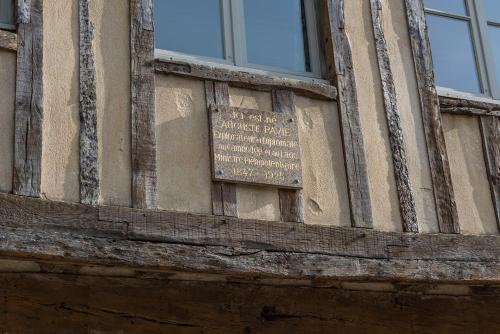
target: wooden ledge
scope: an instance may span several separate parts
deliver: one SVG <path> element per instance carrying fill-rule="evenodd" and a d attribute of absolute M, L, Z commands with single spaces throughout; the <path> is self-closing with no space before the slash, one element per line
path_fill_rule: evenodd
<path fill-rule="evenodd" d="M 496 103 L 487 102 L 474 100 L 461 98 L 457 98 L 445 96 L 440 96 L 439 100 L 441 112 L 445 113 L 461 115 L 478 116 L 493 116 L 500 117 L 500 102 Z"/>
<path fill-rule="evenodd" d="M 39 259 L 43 260 L 168 271 L 251 277 L 263 279 L 291 279 L 328 281 L 346 280 L 491 284 L 500 282 L 500 237 L 492 236 L 437 235 L 393 233 L 361 229 L 303 225 L 161 211 L 150 211 L 112 207 L 94 207 L 49 201 L 3 194 L 0 198 L 0 257 Z"/>
<path fill-rule="evenodd" d="M 0 49 L 4 49 L 16 52 L 17 50 L 17 34 L 15 33 L 3 30 L 0 30 Z"/>
<path fill-rule="evenodd" d="M 262 91 L 269 91 L 277 89 L 286 89 L 291 90 L 297 94 L 317 99 L 326 100 L 336 100 L 337 96 L 337 90 L 334 86 L 326 84 L 272 76 L 236 70 L 232 70 L 223 68 L 193 63 L 174 61 L 156 60 L 154 66 L 156 73 L 166 74 L 170 74 L 207 80 L 226 82 L 233 86 Z"/>

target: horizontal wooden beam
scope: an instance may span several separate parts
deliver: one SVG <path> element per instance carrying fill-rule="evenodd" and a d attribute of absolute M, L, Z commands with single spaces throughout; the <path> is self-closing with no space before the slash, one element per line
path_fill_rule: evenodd
<path fill-rule="evenodd" d="M 47 201 L 33 198 L 2 194 L 0 198 L 0 256 L 46 259 L 94 264 L 124 266 L 163 270 L 294 279 L 422 281 L 429 282 L 500 282 L 500 237 L 490 236 L 438 235 L 394 233 L 348 228 L 301 225 L 290 223 L 247 220 L 217 216 L 111 207 L 96 207 Z"/>
<path fill-rule="evenodd" d="M 13 51 L 17 51 L 17 35 L 16 33 L 3 30 L 0 30 L 0 49 L 3 49 Z"/>
<path fill-rule="evenodd" d="M 337 89 L 333 85 L 316 82 L 287 78 L 237 70 L 233 70 L 225 68 L 185 62 L 173 61 L 156 60 L 154 65 L 156 73 L 165 74 L 170 74 L 213 81 L 226 82 L 232 86 L 262 91 L 271 91 L 277 89 L 285 89 L 290 90 L 297 94 L 323 100 L 335 100 L 337 97 Z"/>
<path fill-rule="evenodd" d="M 471 116 L 493 116 L 500 117 L 500 104 L 493 103 L 468 99 L 455 98 L 443 96 L 439 97 L 440 108 L 442 113 Z"/>

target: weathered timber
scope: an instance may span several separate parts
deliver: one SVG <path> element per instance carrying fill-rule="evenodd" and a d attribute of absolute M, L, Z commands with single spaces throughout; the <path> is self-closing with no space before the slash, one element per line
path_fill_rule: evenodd
<path fill-rule="evenodd" d="M 232 183 L 213 181 L 212 184 L 212 204 L 213 214 L 216 215 L 237 217 L 237 207 L 236 184 Z M 205 88 L 207 112 L 211 115 L 210 110 L 218 106 L 225 107 L 229 107 L 229 87 L 227 83 L 221 82 L 205 81 Z M 212 171 L 214 167 L 212 164 Z"/>
<path fill-rule="evenodd" d="M 326 42 L 327 54 L 332 54 L 328 59 L 330 68 L 334 71 L 333 78 L 338 89 L 338 102 L 341 124 L 341 128 L 349 197 L 352 223 L 353 227 L 373 228 L 373 222 L 364 144 L 359 115 L 357 91 L 351 50 L 348 37 L 345 29 L 344 0 L 326 0 L 328 19 L 328 32 Z"/>
<path fill-rule="evenodd" d="M 445 142 L 440 112 L 439 101 L 434 78 L 434 70 L 431 53 L 431 49 L 422 1 L 406 0 L 406 11 L 416 75 L 425 134 L 429 159 L 432 182 L 439 226 L 441 233 L 460 233 L 457 210 Z"/>
<path fill-rule="evenodd" d="M 97 127 L 96 86 L 95 68 L 93 50 L 93 37 L 94 39 L 93 25 L 90 19 L 89 6 L 89 0 L 79 0 L 79 58 L 80 102 L 79 108 L 80 122 L 79 140 L 80 144 L 80 202 L 84 204 L 93 205 L 98 205 L 99 199 L 99 173 L 98 150 Z"/>
<path fill-rule="evenodd" d="M 499 231 L 500 233 L 500 120 L 498 117 L 490 116 L 482 116 L 479 120 L 482 137 L 483 149 L 490 188 Z"/>
<path fill-rule="evenodd" d="M 500 117 L 500 103 L 496 104 L 496 103 L 467 99 L 454 98 L 445 96 L 439 96 L 440 110 L 443 113 L 471 116 L 493 116 Z"/>
<path fill-rule="evenodd" d="M 271 91 L 275 89 L 285 89 L 293 91 L 297 94 L 323 100 L 335 100 L 337 97 L 337 90 L 334 86 L 324 83 L 272 76 L 257 73 L 247 72 L 243 70 L 236 70 L 200 64 L 168 60 L 170 61 L 160 60 L 157 59 L 154 64 L 156 73 L 177 75 L 187 77 L 197 78 L 205 80 L 226 82 L 232 86 L 261 91 Z"/>
<path fill-rule="evenodd" d="M 17 51 L 17 34 L 13 32 L 2 30 L 0 30 L 0 49 L 3 49 L 11 51 Z"/>
<path fill-rule="evenodd" d="M 368 291 L 359 283 L 345 283 L 323 288 L 309 287 L 275 286 L 265 284 L 226 282 L 179 281 L 168 276 L 132 277 L 108 277 L 77 274 L 63 271 L 54 274 L 32 273 L 6 273 L 0 275 L 2 320 L 0 324 L 0 330 L 6 333 L 32 333 L 41 334 L 66 333 L 79 334 L 98 333 L 153 333 L 186 334 L 212 333 L 225 334 L 283 334 L 296 333 L 319 334 L 333 333 L 352 334 L 368 333 L 373 334 L 389 333 L 408 334 L 423 333 L 444 334 L 452 331 L 461 334 L 487 334 L 497 333 L 500 326 L 498 315 L 500 304 L 498 287 L 470 287 L 474 294 L 462 294 L 468 287 L 458 286 L 444 286 L 443 290 L 451 294 L 422 293 L 414 290 L 415 285 L 400 285 L 396 287 L 381 285 L 383 291 Z"/>
<path fill-rule="evenodd" d="M 15 194 L 38 197 L 40 192 L 42 144 L 43 102 L 43 0 L 32 0 L 28 2 L 24 0 L 20 0 L 18 5 L 21 9 L 18 13 L 18 41 L 16 85 L 15 129 L 13 190 Z"/>
<path fill-rule="evenodd" d="M 279 199 L 281 220 L 287 222 L 296 222 L 303 223 L 304 221 L 303 206 L 303 194 L 302 190 L 279 189 Z M 287 90 L 272 90 L 272 97 L 273 111 L 277 113 L 286 113 L 293 117 L 294 122 L 296 123 L 296 114 L 294 102 L 294 92 Z M 300 146 L 298 149 L 299 160 L 300 158 Z M 302 179 L 302 175 L 300 175 L 300 179 Z M 301 174 L 302 170 L 299 171 Z"/>
<path fill-rule="evenodd" d="M 166 271 L 201 272 L 222 275 L 236 275 L 288 279 L 313 279 L 336 280 L 340 279 L 442 282 L 500 282 L 500 236 L 476 236 L 411 234 L 336 227 L 316 226 L 292 223 L 245 220 L 227 217 L 160 211 L 153 211 L 116 207 L 95 207 L 54 202 L 3 194 L 0 198 L 0 256 L 79 262 L 93 264 L 137 267 Z"/>
<path fill-rule="evenodd" d="M 418 227 L 414 196 L 413 193 L 408 168 L 408 162 L 405 141 L 401 123 L 395 86 L 390 60 L 382 24 L 382 4 L 381 0 L 370 0 L 374 37 L 383 94 L 385 115 L 387 120 L 389 137 L 395 178 L 399 202 L 400 213 L 403 223 L 403 230 L 406 232 L 418 232 Z"/>
<path fill-rule="evenodd" d="M 157 193 L 157 167 L 155 121 L 155 77 L 153 64 L 154 58 L 154 41 L 153 4 L 152 0 L 131 0 L 130 4 L 131 22 L 130 38 L 131 42 L 131 112 L 132 128 L 131 132 L 132 138 L 132 205 L 137 208 L 155 208 Z"/>

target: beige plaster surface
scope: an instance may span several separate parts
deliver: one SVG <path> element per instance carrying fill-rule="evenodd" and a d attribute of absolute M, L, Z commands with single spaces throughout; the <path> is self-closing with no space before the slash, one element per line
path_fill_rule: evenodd
<path fill-rule="evenodd" d="M 337 105 L 333 102 L 319 101 L 297 96 L 295 102 L 298 118 L 304 186 L 303 194 L 304 200 L 304 216 L 306 224 L 313 224 L 339 226 L 350 226 L 350 212 L 346 178 Z"/>
<path fill-rule="evenodd" d="M 368 174 L 375 229 L 390 231 L 402 231 L 402 225 L 396 188 L 391 154 L 388 137 L 387 122 L 385 117 L 380 80 L 375 49 L 369 1 L 345 1 L 346 28 L 353 55 L 353 63 L 355 74 L 359 105 L 359 109 L 364 140 L 368 170 Z"/>
<path fill-rule="evenodd" d="M 44 0 L 44 9 L 44 115 L 42 169 L 41 187 L 42 195 L 49 199 L 79 202 L 79 74 L 78 1 Z"/>
<path fill-rule="evenodd" d="M 425 233 L 435 233 L 439 232 L 428 159 L 427 150 L 415 73 L 406 17 L 404 0 L 382 0 L 383 8 L 383 26 L 392 68 L 402 125 L 406 143 L 409 173 L 415 200 L 419 230 Z"/>
<path fill-rule="evenodd" d="M 238 184 L 236 187 L 237 195 L 237 213 L 240 218 L 254 219 L 271 220 L 275 221 L 280 220 L 279 197 L 279 193 L 276 188 L 251 186 Z M 236 107 L 263 110 L 272 111 L 272 99 L 270 93 L 230 87 L 229 89 L 230 105 Z"/>
<path fill-rule="evenodd" d="M 129 0 L 94 0 L 90 2 L 91 19 L 95 27 L 94 38 L 94 57 L 96 73 L 97 103 L 97 117 L 98 131 L 101 203 L 107 205 L 114 205 L 131 206 L 131 156 L 130 147 L 131 143 L 130 98 L 130 45 Z"/>
<path fill-rule="evenodd" d="M 212 210 L 211 205 L 211 182 L 208 135 L 208 122 L 203 81 L 183 78 L 172 76 L 156 75 L 156 123 L 158 174 L 158 205 L 161 209 L 211 214 Z"/>
<path fill-rule="evenodd" d="M 11 193 L 12 187 L 14 148 L 14 122 L 15 100 L 16 68 L 16 53 L 4 50 L 0 50 L 0 139 L 0 192 Z"/>
<path fill-rule="evenodd" d="M 462 234 L 498 234 L 492 199 L 487 178 L 479 125 L 477 118 L 468 116 L 447 115 L 443 114 L 443 125 L 452 179 L 458 211 L 460 228 Z"/>

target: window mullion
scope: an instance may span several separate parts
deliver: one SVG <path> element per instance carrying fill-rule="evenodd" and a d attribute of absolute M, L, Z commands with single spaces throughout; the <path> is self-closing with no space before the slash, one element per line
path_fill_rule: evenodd
<path fill-rule="evenodd" d="M 234 51 L 232 33 L 233 27 L 232 29 L 231 9 L 230 0 L 221 0 L 221 10 L 222 24 L 224 43 L 224 54 L 226 62 L 231 63 L 229 64 L 234 64 Z"/>
<path fill-rule="evenodd" d="M 245 24 L 244 5 L 243 0 L 230 0 L 231 4 L 232 22 L 233 30 L 234 62 L 236 66 L 247 66 L 247 56 L 246 41 Z"/>
<path fill-rule="evenodd" d="M 487 27 L 484 26 L 486 22 L 483 15 L 484 13 L 482 4 L 483 0 L 467 0 L 467 2 L 472 20 L 471 21 L 471 26 L 473 37 L 473 42 L 476 54 L 477 64 L 479 68 L 481 85 L 483 86 L 484 94 L 492 96 L 492 89 L 494 92 L 494 83 L 492 82 L 493 78 L 490 74 L 490 68 L 488 43 L 486 39 Z"/>
<path fill-rule="evenodd" d="M 476 0 L 475 4 L 475 8 L 477 16 L 478 28 L 481 42 L 484 52 L 485 70 L 487 73 L 487 79 L 491 90 L 490 94 L 493 98 L 500 99 L 499 84 L 495 75 L 495 63 L 493 60 L 492 52 L 490 46 L 488 36 L 488 25 L 485 11 L 484 0 Z"/>

